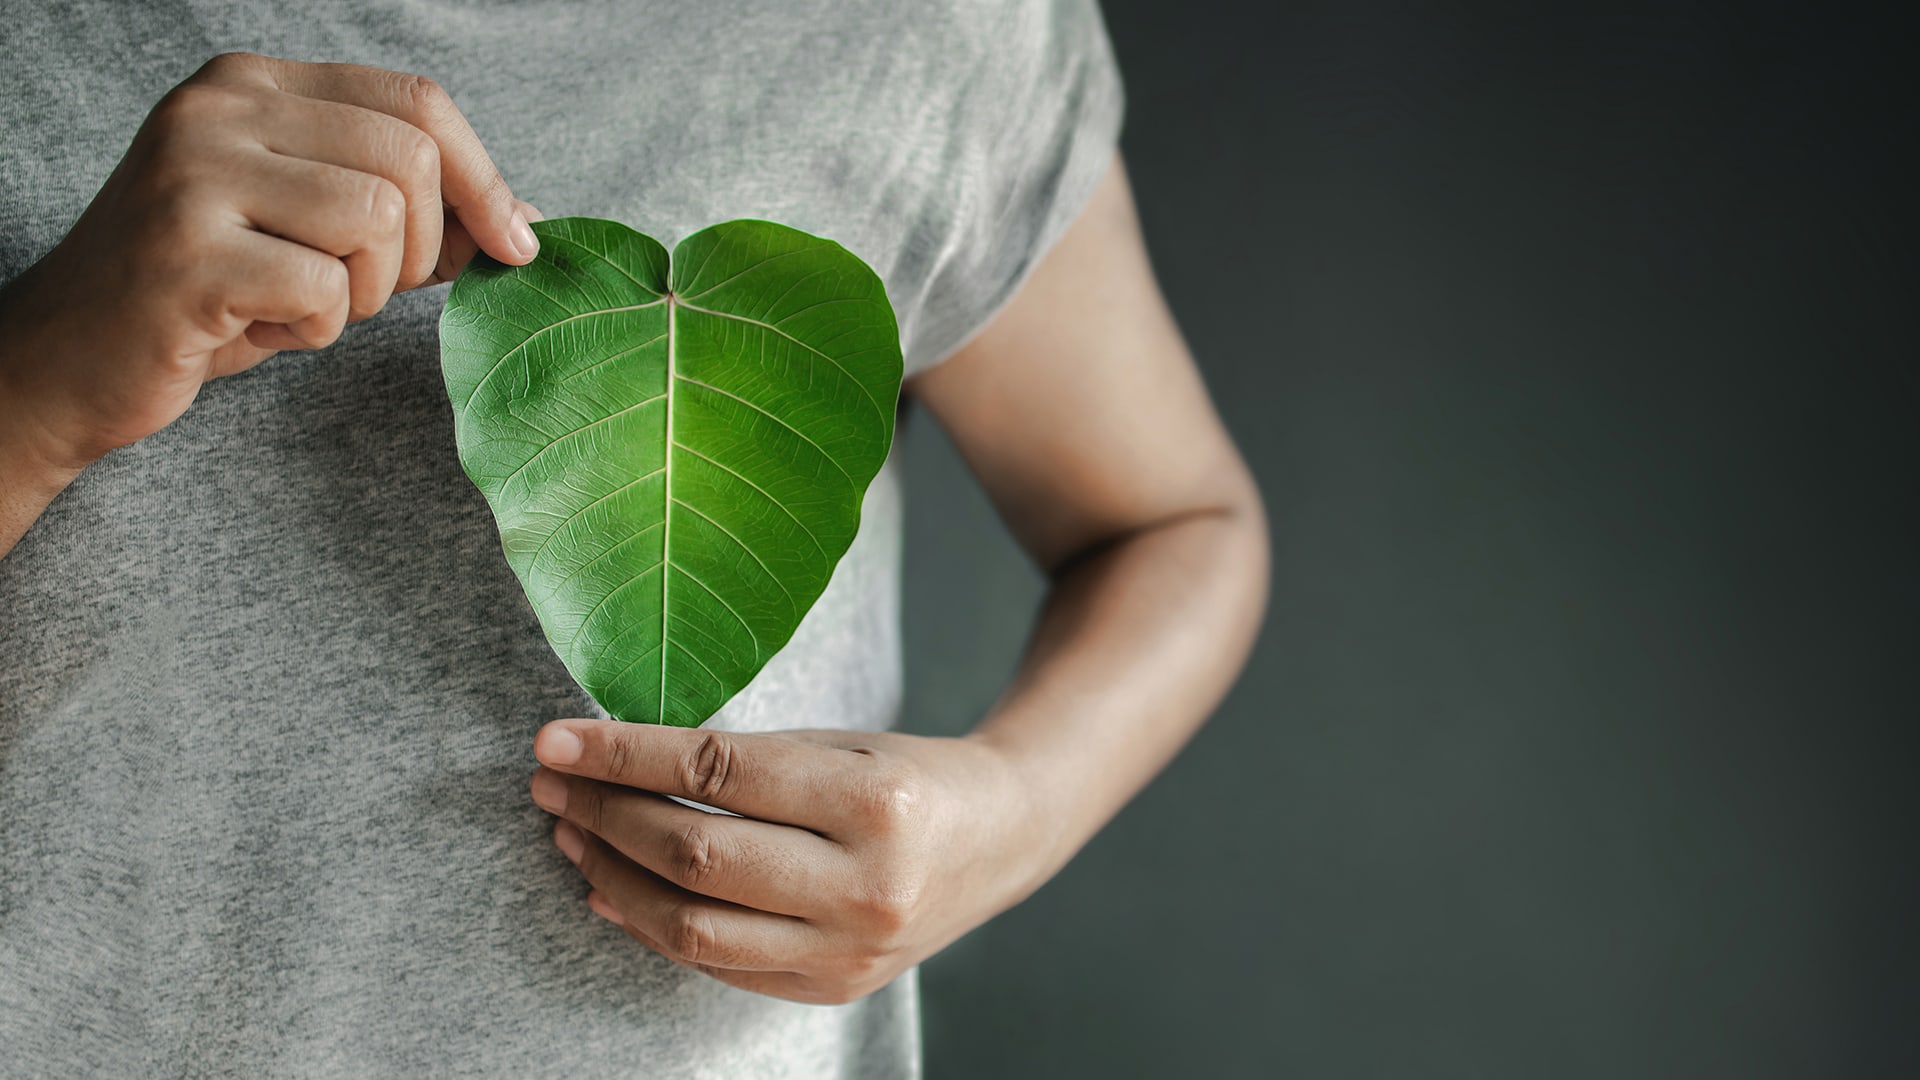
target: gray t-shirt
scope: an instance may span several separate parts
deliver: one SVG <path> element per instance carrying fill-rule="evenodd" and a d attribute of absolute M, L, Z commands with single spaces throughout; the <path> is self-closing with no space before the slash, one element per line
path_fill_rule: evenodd
<path fill-rule="evenodd" d="M 181 421 L 87 469 L 0 564 L 0 1072 L 8 1076 L 363 1076 L 909 1077 L 920 1071 L 914 976 L 848 1007 L 805 1006 L 743 992 L 667 963 L 588 911 L 583 879 L 550 842 L 551 819 L 528 799 L 532 734 L 548 719 L 601 714 L 552 654 L 503 556 L 488 508 L 458 466 L 436 342 L 445 286 L 405 294 L 323 352 L 288 354 L 207 387 Z M 704 225 L 737 217 L 768 217 L 841 241 L 881 273 L 899 315 L 910 373 L 947 356 L 1002 305 L 1083 204 L 1110 160 L 1122 113 L 1121 86 L 1092 0 L 901 3 L 897 0 L 713 0 L 699 5 L 338 0 L 267 4 L 218 0 L 8 4 L 0 35 L 0 279 L 12 279 L 57 242 L 100 186 L 153 102 L 215 52 L 240 50 L 424 72 L 448 86 L 517 192 L 550 214 L 614 217 L 672 243 Z M 857 541 L 791 642 L 711 724 L 731 730 L 892 726 L 899 714 L 899 478 L 891 463 L 870 488 Z"/>

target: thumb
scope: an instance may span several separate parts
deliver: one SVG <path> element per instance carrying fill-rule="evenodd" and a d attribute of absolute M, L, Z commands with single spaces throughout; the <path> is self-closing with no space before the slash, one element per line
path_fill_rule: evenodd
<path fill-rule="evenodd" d="M 434 272 L 422 285 L 431 285 L 452 281 L 479 250 L 479 245 L 455 213 L 447 212 L 442 235 L 442 250 Z M 529 203 L 516 199 L 513 203 L 516 216 L 528 222 L 544 220 L 544 215 Z"/>

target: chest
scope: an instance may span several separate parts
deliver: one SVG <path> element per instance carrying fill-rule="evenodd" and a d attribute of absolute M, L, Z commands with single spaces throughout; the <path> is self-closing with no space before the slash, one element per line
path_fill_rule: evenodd
<path fill-rule="evenodd" d="M 951 168 L 956 149 L 931 137 L 967 85 L 955 76 L 991 32 L 941 5 L 902 5 L 874 0 L 720 0 L 695 6 L 653 2 L 443 3 L 319 0 L 255 4 L 176 0 L 141 3 L 84 0 L 11 12 L 0 41 L 9 59 L 0 78 L 6 145 L 0 172 L 0 277 L 13 277 L 60 239 L 117 162 L 146 113 L 161 96 L 214 54 L 238 49 L 315 62 L 350 62 L 431 76 L 448 89 L 517 193 L 549 215 L 612 216 L 669 243 L 716 220 L 761 216 L 841 240 L 893 284 L 912 267 L 900 257 L 907 242 L 939 231 L 965 178 Z"/>

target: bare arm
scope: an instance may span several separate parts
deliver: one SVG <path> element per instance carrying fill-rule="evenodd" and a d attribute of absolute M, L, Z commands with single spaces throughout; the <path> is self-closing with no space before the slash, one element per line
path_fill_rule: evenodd
<path fill-rule="evenodd" d="M 1014 683 L 971 736 L 1007 753 L 1038 797 L 1048 853 L 1032 885 L 1047 879 L 1164 766 L 1210 714 L 1245 661 L 1267 601 L 1268 547 L 1261 501 L 1246 466 L 1219 421 L 1151 271 L 1124 171 L 1117 161 L 1082 215 L 1009 307 L 960 353 L 915 379 L 911 389 L 947 430 L 1021 544 L 1050 576 L 1053 585 Z"/>
<path fill-rule="evenodd" d="M 1149 269 L 1123 172 L 1116 166 L 1085 211 L 1009 305 L 962 353 L 915 379 L 911 389 L 949 430 L 1020 541 L 1054 581 L 1019 675 L 976 731 L 964 740 L 830 729 L 744 734 L 576 719 L 554 721 L 537 734 L 533 799 L 561 817 L 554 840 L 592 884 L 587 903 L 645 947 L 738 987 L 797 1000 L 835 1003 L 865 995 L 1039 887 L 1161 767 L 1204 721 L 1244 661 L 1266 600 L 1267 548 L 1261 506 L 1245 466 L 1221 427 Z M 687 797 L 740 815 L 715 815 L 660 798 L 655 792 Z"/>

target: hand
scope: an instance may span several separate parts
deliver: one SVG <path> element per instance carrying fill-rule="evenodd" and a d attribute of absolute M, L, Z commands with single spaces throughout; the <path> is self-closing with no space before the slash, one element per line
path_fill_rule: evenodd
<path fill-rule="evenodd" d="M 879 732 L 808 730 L 752 735 L 589 719 L 547 724 L 535 738 L 534 800 L 560 817 L 554 841 L 591 882 L 588 904 L 650 950 L 737 987 L 809 1003 L 843 1003 L 866 995 L 1035 889 L 1051 855 L 1010 763 L 982 742 Z M 744 815 L 736 817 L 688 807 L 662 796 L 679 796 Z"/>
<path fill-rule="evenodd" d="M 144 121 L 123 159 L 65 239 L 0 294 L 0 419 L 36 433 L 34 452 L 51 465 L 76 469 L 108 450 L 136 441 L 176 419 L 206 380 L 252 367 L 278 349 L 317 349 L 334 341 L 346 323 L 372 316 L 394 292 L 452 278 L 477 247 L 510 264 L 529 262 L 538 246 L 526 223 L 532 208 L 515 200 L 463 116 L 441 88 L 421 77 L 354 65 L 304 63 L 235 52 L 216 57 L 164 97 Z"/>

